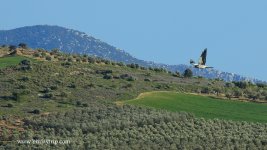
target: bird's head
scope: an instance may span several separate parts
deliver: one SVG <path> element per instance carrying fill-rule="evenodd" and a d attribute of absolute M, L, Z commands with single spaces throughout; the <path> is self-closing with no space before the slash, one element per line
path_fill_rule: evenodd
<path fill-rule="evenodd" d="M 195 61 L 191 59 L 190 60 L 190 64 L 195 64 Z"/>

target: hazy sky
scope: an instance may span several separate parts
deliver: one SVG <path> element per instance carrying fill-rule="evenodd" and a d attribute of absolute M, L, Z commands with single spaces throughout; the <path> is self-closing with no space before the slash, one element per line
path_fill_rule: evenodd
<path fill-rule="evenodd" d="M 201 52 L 204 48 L 208 48 L 208 53 L 207 64 L 214 67 L 219 70 L 236 73 L 260 79 L 267 80 L 267 69 L 266 65 L 267 49 L 267 1 L 261 0 L 225 0 L 221 1 L 209 0 L 133 0 L 131 1 L 121 0 L 22 0 L 1 0 L 1 17 L 0 30 L 11 29 L 24 26 L 42 24 L 57 25 L 82 31 L 114 46 L 123 49 L 138 58 L 168 64 L 189 64 L 190 57 L 197 60 Z"/>

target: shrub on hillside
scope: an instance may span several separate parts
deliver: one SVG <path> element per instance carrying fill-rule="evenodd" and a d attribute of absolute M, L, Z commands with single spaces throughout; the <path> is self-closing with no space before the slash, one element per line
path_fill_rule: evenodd
<path fill-rule="evenodd" d="M 147 78 L 145 78 L 144 81 L 146 81 L 150 82 L 151 80 Z"/>
<path fill-rule="evenodd" d="M 189 69 L 187 69 L 184 71 L 183 76 L 187 78 L 191 78 L 193 75 L 193 74 L 192 70 L 188 68 Z"/>
<path fill-rule="evenodd" d="M 50 56 L 46 56 L 45 59 L 49 61 L 53 60 L 52 59 L 52 57 Z"/>
<path fill-rule="evenodd" d="M 118 62 L 117 65 L 120 66 L 124 66 L 126 65 L 122 62 Z"/>
<path fill-rule="evenodd" d="M 180 77 L 180 74 L 177 70 L 176 72 L 171 75 L 175 77 Z"/>
<path fill-rule="evenodd" d="M 231 82 L 227 82 L 226 84 L 225 82 L 225 87 L 226 87 L 230 88 L 235 87 L 235 86 L 236 85 Z"/>
<path fill-rule="evenodd" d="M 16 101 L 20 101 L 21 99 L 22 94 L 17 92 L 13 92 L 12 95 L 13 99 Z"/>
<path fill-rule="evenodd" d="M 40 57 L 41 55 L 41 54 L 37 52 L 32 55 L 35 57 Z"/>
<path fill-rule="evenodd" d="M 237 81 L 232 83 L 234 84 L 234 85 L 242 89 L 246 89 L 249 85 L 249 83 L 245 81 Z"/>
<path fill-rule="evenodd" d="M 25 82 L 30 80 L 31 79 L 27 76 L 23 76 L 20 80 Z"/>
<path fill-rule="evenodd" d="M 28 70 L 32 70 L 31 61 L 26 59 L 24 60 L 23 60 L 19 63 L 20 67 L 19 65 L 19 70 L 23 70 L 24 71 Z"/>
<path fill-rule="evenodd" d="M 114 77 L 111 75 L 107 74 L 103 76 L 103 79 L 112 79 Z"/>
<path fill-rule="evenodd" d="M 82 102 L 80 101 L 76 101 L 76 106 L 81 106 L 82 104 Z"/>
<path fill-rule="evenodd" d="M 25 59 L 26 60 L 23 60 L 18 64 L 23 65 L 31 65 L 31 62 L 29 60 Z"/>
<path fill-rule="evenodd" d="M 208 87 L 204 87 L 203 89 L 202 87 L 201 93 L 209 94 L 211 91 L 212 90 Z"/>
<path fill-rule="evenodd" d="M 82 58 L 82 62 L 88 62 L 88 59 L 84 58 Z"/>
<path fill-rule="evenodd" d="M 110 70 L 96 70 L 96 72 L 95 70 L 96 74 L 102 74 L 103 75 L 110 74 L 114 71 Z"/>
<path fill-rule="evenodd" d="M 86 103 L 83 103 L 82 105 L 83 107 L 87 107 L 90 106 Z"/>
<path fill-rule="evenodd" d="M 144 74 L 146 75 L 144 76 L 150 77 L 152 75 L 150 74 L 152 73 L 148 72 Z"/>
<path fill-rule="evenodd" d="M 40 114 L 42 112 L 38 109 L 34 109 L 34 110 L 29 113 L 37 114 Z"/>
<path fill-rule="evenodd" d="M 53 85 L 49 88 L 52 90 L 57 90 L 58 88 L 58 86 L 57 85 Z"/>
<path fill-rule="evenodd" d="M 43 96 L 43 98 L 45 98 L 49 99 L 53 97 L 53 94 L 51 93 L 45 93 Z"/>
<path fill-rule="evenodd" d="M 267 85 L 263 83 L 257 83 L 256 85 L 260 88 L 262 88 L 267 87 Z"/>
<path fill-rule="evenodd" d="M 64 98 L 68 97 L 68 94 L 67 93 L 63 91 L 63 92 L 60 93 L 60 97 Z"/>
<path fill-rule="evenodd" d="M 14 45 L 10 45 L 9 47 L 9 51 L 15 51 L 17 47 Z"/>
<path fill-rule="evenodd" d="M 64 62 L 60 64 L 65 67 L 69 67 L 73 64 L 70 62 Z"/>
<path fill-rule="evenodd" d="M 41 52 L 41 56 L 43 59 L 46 55 L 46 53 L 45 52 Z"/>
<path fill-rule="evenodd" d="M 124 85 L 126 86 L 122 86 L 122 88 L 129 88 L 133 87 L 133 85 L 129 83 L 129 84 Z"/>
<path fill-rule="evenodd" d="M 73 58 L 72 57 L 68 57 L 67 60 L 69 62 L 73 62 Z"/>
<path fill-rule="evenodd" d="M 13 104 L 9 103 L 8 102 L 7 107 L 11 108 L 12 106 L 13 108 Z"/>
<path fill-rule="evenodd" d="M 27 44 L 25 43 L 20 43 L 18 46 L 21 48 L 26 49 L 27 48 Z"/>
<path fill-rule="evenodd" d="M 76 62 L 81 62 L 81 58 L 77 57 L 76 60 Z"/>
<path fill-rule="evenodd" d="M 67 86 L 70 88 L 76 88 L 76 87 L 75 83 L 71 83 L 71 84 Z"/>
<path fill-rule="evenodd" d="M 96 59 L 92 57 L 88 57 L 88 62 L 93 64 L 96 63 Z"/>
<path fill-rule="evenodd" d="M 137 79 L 135 77 L 131 76 L 128 78 L 127 77 L 127 81 L 135 81 Z"/>
<path fill-rule="evenodd" d="M 122 79 L 126 79 L 130 77 L 130 75 L 128 74 L 124 74 L 120 75 L 121 80 Z"/>

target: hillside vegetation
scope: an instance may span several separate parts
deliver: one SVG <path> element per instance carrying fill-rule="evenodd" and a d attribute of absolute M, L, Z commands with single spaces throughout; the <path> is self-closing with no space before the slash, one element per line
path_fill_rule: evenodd
<path fill-rule="evenodd" d="M 54 48 L 58 48 L 65 53 L 69 54 L 85 54 L 99 57 L 111 60 L 116 61 L 127 63 L 132 63 L 148 67 L 164 68 L 170 71 L 176 72 L 174 71 L 184 72 L 188 67 L 192 70 L 196 76 L 202 76 L 206 78 L 211 78 L 213 79 L 218 78 L 222 79 L 226 81 L 241 81 L 245 80 L 250 81 L 254 83 L 262 83 L 263 81 L 253 78 L 251 78 L 236 74 L 217 70 L 213 69 L 199 69 L 183 64 L 175 65 L 161 64 L 150 61 L 141 60 L 132 56 L 132 55 L 123 50 L 117 48 L 111 45 L 84 33 L 77 30 L 70 29 L 58 26 L 44 25 L 36 25 L 34 26 L 29 26 L 8 30 L 0 30 L 0 44 L 11 44 L 16 45 L 21 42 L 28 43 L 30 47 L 35 48 L 43 48 L 47 50 L 50 50 Z M 169 44 L 175 44 L 174 42 Z"/>
<path fill-rule="evenodd" d="M 122 63 L 114 62 L 84 55 L 67 55 L 60 52 L 56 49 L 50 52 L 41 49 L 33 50 L 26 48 L 19 48 L 11 55 L 7 47 L 1 47 L 0 51 L 2 56 L 0 62 L 7 62 L 13 60 L 18 60 L 22 57 L 28 57 L 16 64 L 1 66 L 0 71 L 0 148 L 11 149 L 19 148 L 24 149 L 34 148 L 39 149 L 165 149 L 267 149 L 267 124 L 254 122 L 221 120 L 196 118 L 197 114 L 185 112 L 171 112 L 150 108 L 128 105 L 116 105 L 115 101 L 125 101 L 136 98 L 140 93 L 152 91 L 174 91 L 182 93 L 195 93 L 232 99 L 237 102 L 240 97 L 246 101 L 265 102 L 266 86 L 247 83 L 228 83 L 218 80 L 210 80 L 203 78 L 184 78 L 182 74 L 172 73 L 160 68 L 145 68 L 135 64 L 126 65 Z M 70 144 L 28 144 L 24 143 L 18 144 L 17 140 L 49 140 L 69 140 Z M 256 97 L 250 97 L 248 92 L 256 95 Z M 233 91 L 238 91 L 243 94 L 239 95 Z"/>

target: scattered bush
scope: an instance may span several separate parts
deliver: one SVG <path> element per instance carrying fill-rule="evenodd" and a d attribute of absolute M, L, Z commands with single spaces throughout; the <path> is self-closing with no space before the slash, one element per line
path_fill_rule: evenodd
<path fill-rule="evenodd" d="M 88 62 L 93 64 L 96 63 L 96 62 L 95 58 L 91 57 L 88 57 Z"/>
<path fill-rule="evenodd" d="M 130 84 L 126 84 L 125 86 L 122 87 L 125 88 L 129 88 L 133 87 L 133 85 L 129 83 Z"/>
<path fill-rule="evenodd" d="M 96 74 L 103 74 L 104 75 L 112 73 L 112 70 L 96 70 Z"/>
<path fill-rule="evenodd" d="M 114 77 L 111 75 L 107 74 L 103 76 L 103 79 L 112 79 Z"/>
<path fill-rule="evenodd" d="M 226 93 L 225 96 L 230 100 L 233 96 L 233 95 L 230 91 Z"/>
<path fill-rule="evenodd" d="M 26 49 L 27 48 L 27 44 L 25 43 L 20 43 L 18 46 L 21 48 Z"/>
<path fill-rule="evenodd" d="M 61 64 L 61 65 L 67 67 L 69 67 L 73 64 L 70 62 L 64 62 L 62 63 Z"/>
<path fill-rule="evenodd" d="M 41 54 L 37 52 L 32 55 L 35 57 L 40 57 L 41 55 Z"/>
<path fill-rule="evenodd" d="M 82 62 L 88 62 L 88 59 L 84 58 L 82 58 Z"/>
<path fill-rule="evenodd" d="M 204 87 L 203 89 L 202 87 L 201 93 L 209 94 L 211 91 L 212 90 L 208 87 Z"/>
<path fill-rule="evenodd" d="M 49 61 L 53 60 L 52 59 L 52 57 L 50 56 L 46 56 L 45 59 Z"/>
<path fill-rule="evenodd" d="M 20 64 L 21 65 L 31 65 L 31 62 L 29 60 L 25 59 L 21 61 Z"/>
<path fill-rule="evenodd" d="M 10 45 L 9 47 L 9 51 L 15 51 L 17 47 L 14 45 Z"/>
<path fill-rule="evenodd" d="M 175 77 L 180 77 L 180 74 L 177 70 L 176 72 L 171 75 Z"/>
<path fill-rule="evenodd" d="M 24 81 L 29 81 L 31 79 L 27 76 L 24 76 L 19 80 Z"/>
<path fill-rule="evenodd" d="M 20 65 L 19 70 L 24 70 L 24 71 L 28 70 L 32 70 L 31 61 L 26 59 L 24 60 L 23 60 L 18 64 Z"/>
<path fill-rule="evenodd" d="M 72 57 L 68 57 L 70 58 L 67 58 L 68 63 L 69 62 L 73 62 L 73 58 Z"/>
<path fill-rule="evenodd" d="M 37 114 L 40 114 L 42 112 L 38 109 L 34 109 L 34 110 L 29 113 Z"/>
<path fill-rule="evenodd" d="M 68 97 L 68 94 L 67 93 L 63 91 L 63 92 L 60 93 L 60 97 L 64 97 L 62 98 Z"/>
<path fill-rule="evenodd" d="M 244 96 L 243 95 L 242 91 L 238 89 L 234 89 L 233 92 L 233 96 L 237 98 Z"/>
<path fill-rule="evenodd" d="M 52 90 L 48 87 L 45 87 L 47 88 L 43 88 L 45 89 L 41 92 L 46 93 L 52 92 L 50 91 Z"/>
<path fill-rule="evenodd" d="M 57 85 L 53 85 L 49 88 L 52 90 L 57 90 L 58 88 L 58 86 Z"/>
<path fill-rule="evenodd" d="M 192 70 L 188 68 L 188 69 L 185 70 L 183 76 L 187 78 L 190 78 L 194 75 L 193 74 Z"/>
<path fill-rule="evenodd" d="M 13 108 L 13 104 L 9 103 L 8 102 L 7 107 L 11 108 L 12 106 Z"/>
<path fill-rule="evenodd" d="M 249 85 L 249 83 L 245 81 L 241 81 L 237 82 L 233 82 L 234 85 L 242 89 L 246 89 Z"/>
<path fill-rule="evenodd" d="M 83 103 L 82 105 L 83 107 L 87 107 L 90 106 L 86 103 Z"/>
<path fill-rule="evenodd" d="M 81 58 L 76 58 L 76 62 L 81 62 Z"/>
<path fill-rule="evenodd" d="M 126 65 L 122 62 L 118 62 L 117 65 L 120 66 L 124 66 Z"/>
<path fill-rule="evenodd" d="M 145 78 L 144 81 L 146 81 L 150 82 L 151 80 L 147 78 Z"/>
<path fill-rule="evenodd" d="M 13 92 L 12 95 L 13 99 L 16 101 L 20 101 L 21 99 L 22 94 L 17 92 Z"/>
<path fill-rule="evenodd" d="M 146 75 L 144 76 L 150 77 L 152 75 L 150 74 L 152 73 L 148 72 L 144 74 Z"/>
<path fill-rule="evenodd" d="M 76 101 L 76 106 L 81 106 L 82 104 L 82 102 L 80 101 Z"/>
<path fill-rule="evenodd" d="M 256 85 L 260 88 L 262 88 L 267 87 L 267 85 L 263 83 L 257 83 Z"/>
<path fill-rule="evenodd" d="M 46 52 L 41 52 L 41 56 L 43 59 L 46 55 Z"/>
<path fill-rule="evenodd" d="M 69 88 L 76 88 L 76 85 L 74 83 L 70 83 L 72 84 L 68 85 Z"/>
<path fill-rule="evenodd" d="M 53 97 L 53 94 L 51 93 L 45 93 L 43 96 L 43 98 L 45 98 L 49 99 Z"/>
<path fill-rule="evenodd" d="M 232 82 L 228 82 L 224 85 L 229 88 L 235 87 L 235 83 L 234 85 Z"/>
<path fill-rule="evenodd" d="M 122 79 L 126 79 L 130 77 L 130 75 L 128 74 L 124 74 L 120 75 L 121 80 Z"/>
<path fill-rule="evenodd" d="M 137 79 L 135 77 L 131 76 L 127 78 L 127 81 L 135 81 Z"/>

